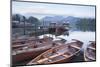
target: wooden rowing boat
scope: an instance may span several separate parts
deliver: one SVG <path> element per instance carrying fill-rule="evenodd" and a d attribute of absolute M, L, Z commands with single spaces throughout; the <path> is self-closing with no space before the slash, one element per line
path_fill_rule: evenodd
<path fill-rule="evenodd" d="M 57 44 L 55 46 L 52 40 L 48 41 L 47 42 L 42 40 L 43 41 L 39 40 L 37 41 L 32 41 L 32 42 L 27 44 L 27 45 L 20 46 L 15 49 L 12 50 L 12 57 L 13 63 L 15 63 L 23 61 L 29 59 L 34 58 L 45 51 L 49 49 L 58 45 L 60 44 Z"/>
<path fill-rule="evenodd" d="M 44 36 L 43 38 L 39 39 L 38 38 L 39 42 L 43 43 L 48 42 L 48 43 L 53 41 L 53 38 L 48 36 Z"/>
<path fill-rule="evenodd" d="M 35 44 L 27 46 L 21 47 L 12 51 L 12 57 L 13 63 L 15 63 L 20 62 L 25 60 L 30 59 L 37 56 L 47 50 L 51 48 L 52 46 L 52 44 L 48 43 L 50 44 L 44 43 L 38 43 L 36 44 Z"/>
<path fill-rule="evenodd" d="M 16 49 L 27 46 L 28 44 L 29 43 L 25 44 L 24 44 L 12 45 L 12 50 Z"/>
<path fill-rule="evenodd" d="M 16 49 L 22 47 L 24 47 L 30 45 L 31 41 L 33 44 L 33 42 L 37 42 L 37 41 L 41 43 L 47 43 L 48 41 L 48 43 L 52 41 L 54 39 L 52 38 L 47 36 L 43 36 L 45 37 L 41 39 L 37 38 L 37 39 L 33 37 L 21 38 L 20 40 L 19 38 L 16 40 L 12 41 L 12 49 Z"/>
<path fill-rule="evenodd" d="M 67 62 L 73 58 L 80 50 L 82 48 L 82 44 L 84 44 L 80 41 L 76 40 L 76 42 L 72 42 L 67 44 L 60 45 L 50 49 L 36 57 L 36 58 L 30 61 L 27 65 L 41 64 L 51 64 L 58 63 Z"/>
<path fill-rule="evenodd" d="M 96 45 L 95 41 L 89 41 L 91 42 L 87 47 L 85 51 L 84 49 L 84 60 L 87 61 L 95 61 L 96 59 Z"/>
<path fill-rule="evenodd" d="M 16 39 L 12 40 L 12 45 L 18 45 L 28 43 L 32 41 L 35 41 L 39 39 L 38 37 L 19 37 Z"/>

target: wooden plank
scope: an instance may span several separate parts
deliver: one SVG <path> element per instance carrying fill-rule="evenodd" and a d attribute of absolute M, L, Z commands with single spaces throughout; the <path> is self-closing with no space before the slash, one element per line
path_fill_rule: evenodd
<path fill-rule="evenodd" d="M 65 53 L 58 53 L 58 54 L 51 56 L 47 58 L 42 59 L 36 62 L 41 63 L 45 61 L 56 57 L 64 54 Z"/>
<path fill-rule="evenodd" d="M 71 45 L 71 47 L 79 49 L 81 48 L 76 46 Z"/>
<path fill-rule="evenodd" d="M 96 50 L 94 47 L 88 47 L 89 49 Z"/>
<path fill-rule="evenodd" d="M 67 58 L 70 56 L 66 55 L 62 54 L 64 55 L 61 55 Z"/>
<path fill-rule="evenodd" d="M 45 59 L 42 59 L 36 62 L 41 63 L 45 61 L 49 59 L 47 58 L 43 58 Z"/>
<path fill-rule="evenodd" d="M 65 54 L 63 53 L 59 53 L 55 55 L 49 57 L 51 60 L 51 58 L 55 58 L 55 57 Z"/>

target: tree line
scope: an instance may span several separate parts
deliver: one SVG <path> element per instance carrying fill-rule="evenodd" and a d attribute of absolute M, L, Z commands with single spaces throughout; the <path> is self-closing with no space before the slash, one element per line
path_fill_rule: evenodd
<path fill-rule="evenodd" d="M 76 24 L 76 26 L 77 30 L 86 31 L 95 31 L 96 29 L 96 19 L 94 18 L 83 18 L 79 20 Z"/>
<path fill-rule="evenodd" d="M 20 25 L 21 22 L 24 22 L 33 24 L 37 25 L 40 24 L 39 19 L 35 17 L 31 16 L 28 18 L 27 18 L 24 16 L 20 14 L 13 14 L 12 17 L 12 21 L 18 21 Z"/>

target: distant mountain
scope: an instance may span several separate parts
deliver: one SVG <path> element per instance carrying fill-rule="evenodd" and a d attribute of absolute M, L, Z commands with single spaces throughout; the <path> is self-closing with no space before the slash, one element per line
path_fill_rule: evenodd
<path fill-rule="evenodd" d="M 62 16 L 57 16 L 49 17 L 51 16 L 47 16 L 43 18 L 40 20 L 44 21 L 57 22 L 61 21 L 61 20 L 65 18 Z"/>
<path fill-rule="evenodd" d="M 81 18 L 71 17 L 73 16 L 69 16 L 65 18 L 61 21 L 70 22 L 76 22 Z"/>
<path fill-rule="evenodd" d="M 63 16 L 47 16 L 45 17 L 40 20 L 43 26 L 44 23 L 44 25 L 48 25 L 53 22 L 60 23 L 61 23 L 64 18 Z"/>
<path fill-rule="evenodd" d="M 49 25 L 51 22 L 62 23 L 62 22 L 67 23 L 69 22 L 70 24 L 74 24 L 80 19 L 75 17 L 70 16 L 66 17 L 61 16 L 57 16 L 49 17 L 51 16 L 47 16 L 45 17 L 40 20 L 43 26 L 43 23 L 45 25 Z"/>
<path fill-rule="evenodd" d="M 51 21 L 49 22 L 53 21 L 53 17 L 51 17 L 47 16 L 43 18 L 40 20 L 46 22 L 47 21 Z"/>
<path fill-rule="evenodd" d="M 54 16 L 53 19 L 55 22 L 60 22 L 65 18 L 62 16 Z"/>

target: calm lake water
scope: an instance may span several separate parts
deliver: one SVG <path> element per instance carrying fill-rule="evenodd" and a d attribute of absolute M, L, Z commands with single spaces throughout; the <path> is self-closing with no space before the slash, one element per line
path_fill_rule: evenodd
<path fill-rule="evenodd" d="M 69 32 L 69 36 L 65 35 L 62 35 L 55 37 L 55 35 L 47 34 L 39 36 L 41 38 L 46 35 L 47 36 L 53 37 L 55 41 L 56 40 L 59 40 L 57 39 L 62 38 L 66 40 L 68 41 L 66 42 L 70 42 L 72 38 L 73 39 L 76 39 L 81 41 L 85 44 L 83 44 L 83 48 L 86 48 L 87 46 L 90 42 L 88 41 L 95 41 L 95 32 L 89 32 L 91 31 L 87 32 L 89 31 L 85 32 L 79 31 L 75 31 L 73 32 Z"/>

